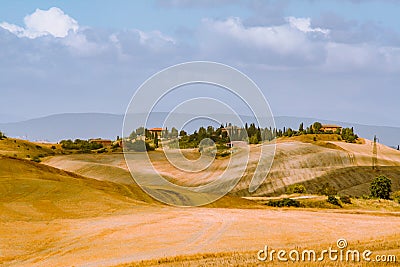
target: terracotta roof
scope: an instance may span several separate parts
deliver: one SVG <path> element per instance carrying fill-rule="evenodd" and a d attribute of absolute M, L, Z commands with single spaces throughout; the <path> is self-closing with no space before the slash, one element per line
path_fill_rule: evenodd
<path fill-rule="evenodd" d="M 161 131 L 164 129 L 162 128 L 152 128 L 148 130 L 152 131 Z"/>
<path fill-rule="evenodd" d="M 321 128 L 342 128 L 342 127 L 337 125 L 331 124 L 326 124 L 321 126 L 323 127 Z"/>

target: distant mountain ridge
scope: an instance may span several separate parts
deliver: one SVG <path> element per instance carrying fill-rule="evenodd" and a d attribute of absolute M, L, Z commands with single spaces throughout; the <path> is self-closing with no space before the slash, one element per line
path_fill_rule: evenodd
<path fill-rule="evenodd" d="M 32 141 L 45 140 L 52 142 L 57 142 L 63 139 L 74 139 L 78 138 L 85 139 L 98 137 L 112 139 L 122 135 L 122 131 L 124 115 L 103 113 L 65 113 L 17 122 L 7 123 L 0 123 L 0 131 L 4 132 L 9 136 L 32 140 Z M 374 135 L 378 137 L 380 142 L 389 146 L 397 146 L 400 142 L 400 127 L 378 126 L 363 125 L 361 124 L 336 121 L 313 118 L 306 118 L 287 116 L 277 116 L 273 118 L 275 119 L 276 128 L 290 127 L 293 129 L 298 129 L 300 123 L 303 122 L 305 127 L 316 121 L 326 124 L 337 124 L 346 127 L 354 127 L 355 132 L 361 137 L 369 139 L 373 139 Z M 149 122 L 149 127 L 160 127 L 168 113 L 160 112 L 153 114 Z M 235 120 L 231 115 L 218 114 L 218 118 L 224 118 L 226 123 Z M 255 120 L 248 116 L 240 116 L 242 120 L 251 123 Z M 137 114 L 138 118 L 144 118 L 145 114 Z M 211 117 L 217 114 L 209 114 Z"/>

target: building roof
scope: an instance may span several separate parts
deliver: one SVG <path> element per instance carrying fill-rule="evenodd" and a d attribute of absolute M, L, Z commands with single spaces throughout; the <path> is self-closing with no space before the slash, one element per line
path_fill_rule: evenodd
<path fill-rule="evenodd" d="M 149 131 L 161 131 L 164 129 L 162 128 L 153 128 L 149 129 Z"/>
<path fill-rule="evenodd" d="M 97 139 L 90 139 L 87 141 L 92 142 L 113 142 L 111 140 L 107 139 L 95 138 Z"/>
<path fill-rule="evenodd" d="M 321 126 L 323 127 L 321 128 L 342 128 L 342 127 L 337 125 L 331 124 L 325 124 Z"/>

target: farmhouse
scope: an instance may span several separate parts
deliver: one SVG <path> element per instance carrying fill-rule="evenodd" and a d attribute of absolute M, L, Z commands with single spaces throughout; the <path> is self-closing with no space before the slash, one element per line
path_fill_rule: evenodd
<path fill-rule="evenodd" d="M 90 139 L 89 140 L 88 139 L 89 143 L 93 143 L 102 144 L 104 146 L 111 146 L 112 142 L 111 140 L 105 139 L 98 138 L 94 139 Z"/>
<path fill-rule="evenodd" d="M 335 132 L 339 129 L 341 132 L 342 127 L 337 125 L 331 124 L 325 124 L 324 126 L 323 124 L 320 130 L 324 132 L 331 132 L 329 131 Z"/>
<path fill-rule="evenodd" d="M 153 134 L 157 134 L 157 137 L 160 138 L 161 138 L 161 136 L 163 129 L 161 128 L 151 128 L 150 130 L 149 128 L 149 133 L 153 135 Z"/>

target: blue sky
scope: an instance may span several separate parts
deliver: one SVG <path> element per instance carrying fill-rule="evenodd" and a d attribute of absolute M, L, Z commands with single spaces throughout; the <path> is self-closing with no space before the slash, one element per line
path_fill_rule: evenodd
<path fill-rule="evenodd" d="M 310 117 L 379 125 L 400 126 L 400 109 L 398 105 L 400 77 L 400 2 L 395 0 L 377 1 L 338 0 L 332 1 L 299 1 L 289 0 L 277 1 L 243 0 L 197 1 L 180 0 L 152 1 L 6 1 L 1 2 L 0 15 L 0 122 L 67 112 L 94 112 L 123 113 L 136 88 L 150 76 L 161 69 L 177 63 L 194 60 L 209 60 L 228 64 L 241 70 L 257 83 L 269 101 L 274 114 Z"/>

